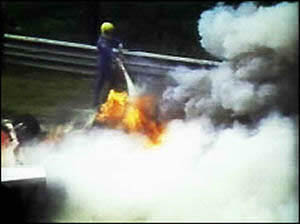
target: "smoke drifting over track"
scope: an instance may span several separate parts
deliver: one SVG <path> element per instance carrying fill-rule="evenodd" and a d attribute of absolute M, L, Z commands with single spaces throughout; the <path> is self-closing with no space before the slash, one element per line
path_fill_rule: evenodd
<path fill-rule="evenodd" d="M 279 110 L 284 113 L 298 113 L 298 82 L 299 78 L 298 61 L 298 3 L 283 3 L 270 7 L 256 7 L 254 3 L 243 3 L 236 11 L 232 7 L 220 5 L 213 9 L 202 13 L 198 27 L 202 46 L 209 52 L 216 56 L 225 60 L 221 66 L 212 70 L 192 71 L 182 68 L 170 75 L 179 83 L 176 87 L 171 87 L 165 92 L 163 97 L 165 104 L 163 110 L 177 111 L 172 105 L 183 107 L 187 117 L 195 117 L 204 114 L 221 122 L 232 117 L 245 115 L 252 119 L 256 119 L 273 110 Z"/>
<path fill-rule="evenodd" d="M 221 66 L 208 70 L 189 70 L 185 68 L 179 68 L 170 75 L 176 81 L 176 85 L 169 86 L 163 94 L 160 107 L 161 111 L 166 114 L 181 110 L 185 118 L 175 118 L 169 121 L 163 143 L 154 149 L 145 149 L 142 137 L 137 134 L 127 134 L 118 130 L 99 129 L 86 132 L 79 130 L 69 133 L 58 145 L 39 144 L 27 150 L 27 155 L 33 163 L 40 163 L 46 167 L 49 185 L 55 184 L 58 179 L 67 193 L 61 210 L 52 220 L 57 221 L 176 221 L 297 221 L 299 217 L 298 210 L 298 75 L 298 3 L 283 3 L 270 7 L 258 7 L 253 3 L 245 3 L 234 9 L 229 6 L 220 5 L 201 14 L 199 21 L 199 31 L 202 46 L 210 53 L 224 60 Z"/>

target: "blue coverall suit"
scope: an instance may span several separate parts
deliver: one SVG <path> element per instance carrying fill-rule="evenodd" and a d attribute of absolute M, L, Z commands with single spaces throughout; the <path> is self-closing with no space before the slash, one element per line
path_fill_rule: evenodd
<path fill-rule="evenodd" d="M 121 43 L 119 40 L 113 39 L 109 39 L 102 36 L 100 36 L 97 42 L 98 55 L 97 62 L 97 69 L 95 86 L 94 101 L 94 106 L 97 106 L 99 103 L 99 96 L 100 92 L 103 87 L 104 83 L 107 81 L 111 83 L 113 79 L 113 61 L 114 57 L 116 57 L 115 53 L 113 52 L 113 48 L 117 49 Z"/>

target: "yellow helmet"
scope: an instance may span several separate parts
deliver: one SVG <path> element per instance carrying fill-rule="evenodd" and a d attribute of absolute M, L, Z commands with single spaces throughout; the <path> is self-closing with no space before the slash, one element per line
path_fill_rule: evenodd
<path fill-rule="evenodd" d="M 111 33 L 115 28 L 113 24 L 109 22 L 104 22 L 103 24 L 102 22 L 101 29 L 101 33 L 104 34 Z"/>

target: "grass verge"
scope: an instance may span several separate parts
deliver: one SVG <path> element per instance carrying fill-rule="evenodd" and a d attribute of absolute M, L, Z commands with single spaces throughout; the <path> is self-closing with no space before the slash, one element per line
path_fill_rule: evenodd
<path fill-rule="evenodd" d="M 22 66 L 10 65 L 5 65 L 5 68 L 1 72 L 1 114 L 17 115 L 29 113 L 38 118 L 45 117 L 62 116 L 60 115 L 68 116 L 65 112 L 74 109 L 82 108 L 83 109 L 89 108 L 92 104 L 92 79 L 83 78 L 78 75 L 62 72 L 52 71 Z"/>

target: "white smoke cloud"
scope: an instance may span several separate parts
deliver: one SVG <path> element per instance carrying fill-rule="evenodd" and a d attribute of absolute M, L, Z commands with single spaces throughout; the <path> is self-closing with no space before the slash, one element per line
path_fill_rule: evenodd
<path fill-rule="evenodd" d="M 283 3 L 270 7 L 257 7 L 252 1 L 240 5 L 236 10 L 229 6 L 219 5 L 213 9 L 203 12 L 199 20 L 199 33 L 202 37 L 201 44 L 207 51 L 221 58 L 229 59 L 216 68 L 209 70 L 191 70 L 180 67 L 168 74 L 177 82 L 177 86 L 171 86 L 163 93 L 161 110 L 165 114 L 170 114 L 174 111 L 183 110 L 186 118 L 192 118 L 204 114 L 208 115 L 218 121 L 230 120 L 236 116 L 247 116 L 254 119 L 265 114 L 274 109 L 279 109 L 285 113 L 298 112 L 298 82 L 299 78 L 298 65 L 298 3 Z"/>
<path fill-rule="evenodd" d="M 235 221 L 268 222 L 295 222 L 299 220 L 298 175 L 298 112 L 293 105 L 297 104 L 297 73 L 294 47 L 298 46 L 297 28 L 298 18 L 298 3 L 283 3 L 270 7 L 258 7 L 253 3 L 244 3 L 236 9 L 220 5 L 203 13 L 199 21 L 199 32 L 202 37 L 201 43 L 207 51 L 219 57 L 230 59 L 214 69 L 190 70 L 181 66 L 169 75 L 176 81 L 176 86 L 170 86 L 162 93 L 161 112 L 168 117 L 182 116 L 186 119 L 174 119 L 169 122 L 163 144 L 153 149 L 145 148 L 143 136 L 126 134 L 118 130 L 101 129 L 73 131 L 66 135 L 61 143 L 52 145 L 38 144 L 26 150 L 25 157 L 33 164 L 42 164 L 47 169 L 47 182 L 49 186 L 61 184 L 65 191 L 65 198 L 62 202 L 62 209 L 52 217 L 52 221 L 165 221 L 169 222 L 184 221 L 206 222 L 211 221 L 231 222 Z M 254 119 L 243 125 L 235 116 L 248 116 Z M 283 60 L 283 55 L 289 55 L 293 60 Z"/>
<path fill-rule="evenodd" d="M 298 52 L 298 49 L 293 49 L 296 43 L 298 47 L 299 25 L 298 2 L 291 3 L 283 2 L 271 7 L 257 7 L 254 2 L 242 3 L 235 11 L 232 6 L 226 6 L 221 4 L 212 10 L 209 10 L 202 13 L 199 22 L 199 33 L 202 37 L 201 44 L 207 51 L 218 57 L 229 59 L 239 55 L 240 53 L 252 51 L 261 46 L 267 47 L 281 52 L 283 48 Z"/>
<path fill-rule="evenodd" d="M 47 172 L 47 181 L 50 186 L 58 180 L 64 186 L 66 193 L 66 199 L 60 212 L 53 217 L 53 221 L 213 221 L 296 221 L 298 217 L 298 200 L 295 196 L 296 187 L 296 162 L 294 157 L 297 147 L 295 122 L 290 118 L 284 118 L 279 114 L 273 113 L 261 121 L 255 129 L 250 129 L 236 122 L 232 128 L 217 130 L 208 118 L 203 117 L 191 121 L 174 120 L 169 123 L 164 143 L 155 150 L 143 147 L 141 136 L 130 135 L 114 130 L 96 130 L 89 132 L 72 132 L 55 148 L 56 152 L 37 158 L 39 163 L 45 165 Z M 47 145 L 40 144 L 36 146 L 35 151 L 47 150 Z"/>

